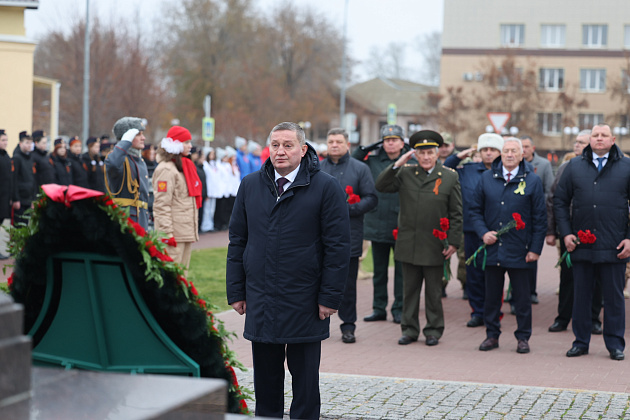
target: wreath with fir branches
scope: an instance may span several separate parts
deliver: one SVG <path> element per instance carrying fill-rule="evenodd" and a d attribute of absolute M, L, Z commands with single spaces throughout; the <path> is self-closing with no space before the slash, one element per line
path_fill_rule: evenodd
<path fill-rule="evenodd" d="M 226 379 L 229 383 L 228 394 L 228 411 L 232 413 L 249 413 L 243 391 L 238 384 L 234 368 L 244 368 L 227 347 L 227 338 L 235 333 L 225 331 L 222 321 L 215 319 L 208 304 L 200 298 L 194 285 L 184 277 L 184 270 L 166 254 L 166 239 L 156 232 L 147 232 L 138 224 L 129 218 L 128 212 L 118 207 L 108 195 L 74 186 L 64 187 L 50 185 L 44 187 L 30 213 L 29 224 L 11 228 L 9 249 L 15 260 L 13 272 L 7 281 L 13 300 L 24 305 L 25 316 L 24 329 L 28 332 L 35 322 L 43 305 L 46 286 L 46 259 L 53 254 L 72 251 L 91 252 L 119 257 L 129 269 L 139 290 L 156 321 L 173 342 L 200 366 L 201 377 Z"/>

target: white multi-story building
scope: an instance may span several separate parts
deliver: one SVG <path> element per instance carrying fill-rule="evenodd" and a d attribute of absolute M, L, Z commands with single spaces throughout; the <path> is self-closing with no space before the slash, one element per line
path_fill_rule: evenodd
<path fill-rule="evenodd" d="M 484 88 L 484 64 L 490 60 L 498 64 L 509 55 L 514 56 L 518 67 L 534 67 L 537 78 L 538 102 L 531 126 L 537 127 L 536 132 L 523 134 L 533 135 L 539 149 L 550 150 L 570 149 L 571 133 L 600 122 L 606 122 L 616 129 L 618 139 L 626 135 L 627 147 L 622 143 L 624 151 L 630 151 L 630 138 L 628 134 L 627 99 L 611 96 L 613 88 L 626 86 L 624 93 L 629 96 L 627 71 L 630 61 L 630 2 L 624 0 L 444 0 L 444 21 L 442 41 L 441 81 L 440 90 L 443 94 L 448 87 L 462 87 L 465 95 Z M 563 93 L 576 101 L 586 100 L 587 106 L 562 109 L 557 99 Z M 474 130 L 483 132 L 489 122 L 477 114 L 467 134 L 469 138 L 474 138 Z M 505 109 L 488 109 L 492 112 L 503 112 Z"/>

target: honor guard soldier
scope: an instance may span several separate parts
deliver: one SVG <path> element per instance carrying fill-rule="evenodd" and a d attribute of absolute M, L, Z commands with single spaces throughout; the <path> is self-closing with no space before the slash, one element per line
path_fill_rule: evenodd
<path fill-rule="evenodd" d="M 137 222 L 146 229 L 148 225 L 149 216 L 148 211 L 149 187 L 148 172 L 146 165 L 141 156 L 145 140 L 144 132 L 145 128 L 141 119 L 134 117 L 123 117 L 116 122 L 113 128 L 113 133 L 118 142 L 105 160 L 106 186 L 107 193 L 111 195 L 117 205 L 129 209 L 131 219 Z"/>

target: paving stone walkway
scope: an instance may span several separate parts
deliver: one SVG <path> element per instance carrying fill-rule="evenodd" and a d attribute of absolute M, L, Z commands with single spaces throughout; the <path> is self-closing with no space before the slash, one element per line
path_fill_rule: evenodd
<path fill-rule="evenodd" d="M 414 379 L 322 373 L 320 377 L 321 399 L 321 419 L 498 419 L 630 419 L 630 395 L 625 393 L 612 393 L 565 389 L 443 381 L 431 381 Z M 287 418 L 292 397 L 290 376 L 287 372 L 285 383 L 285 409 Z M 238 372 L 239 382 L 253 390 L 253 377 L 250 369 L 246 372 Z M 250 402 L 250 409 L 254 410 L 256 402 Z"/>

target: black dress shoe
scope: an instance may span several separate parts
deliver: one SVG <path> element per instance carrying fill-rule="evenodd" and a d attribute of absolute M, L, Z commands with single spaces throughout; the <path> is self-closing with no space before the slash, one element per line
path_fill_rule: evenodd
<path fill-rule="evenodd" d="M 407 345 L 413 342 L 417 341 L 417 338 L 413 338 L 409 336 L 404 335 L 398 340 L 398 344 L 401 345 Z"/>
<path fill-rule="evenodd" d="M 613 360 L 624 360 L 625 357 L 623 352 L 622 351 L 618 349 L 614 349 L 614 350 L 609 351 L 610 355 L 610 358 Z"/>
<path fill-rule="evenodd" d="M 401 314 L 399 313 L 395 314 L 393 314 L 393 322 L 397 324 L 400 324 L 401 322 Z"/>
<path fill-rule="evenodd" d="M 427 346 L 434 346 L 438 344 L 438 338 L 433 336 L 429 336 L 427 337 L 425 342 Z"/>
<path fill-rule="evenodd" d="M 474 316 L 467 322 L 466 326 L 469 327 L 473 328 L 476 327 L 483 326 L 484 324 L 483 318 L 480 316 Z"/>
<path fill-rule="evenodd" d="M 520 340 L 518 340 L 517 349 L 517 353 L 523 354 L 531 352 L 530 351 L 530 346 L 529 348 L 528 340 L 522 339 Z"/>
<path fill-rule="evenodd" d="M 517 314 L 516 313 L 515 305 L 511 303 L 510 304 L 510 313 L 513 315 Z"/>
<path fill-rule="evenodd" d="M 443 286 L 442 291 L 442 298 L 446 298 L 447 296 L 446 290 L 446 286 Z"/>
<path fill-rule="evenodd" d="M 549 332 L 555 332 L 566 331 L 567 329 L 567 325 L 557 321 L 555 321 L 548 329 Z"/>
<path fill-rule="evenodd" d="M 342 341 L 345 343 L 355 343 L 356 339 L 353 331 L 344 331 L 342 334 Z"/>
<path fill-rule="evenodd" d="M 363 318 L 365 319 L 362 319 L 366 322 L 381 321 L 386 320 L 386 314 L 379 314 L 375 312 L 373 312 L 373 313 Z"/>
<path fill-rule="evenodd" d="M 589 354 L 588 353 L 588 349 L 580 347 L 573 346 L 566 354 L 567 357 L 576 357 Z"/>
<path fill-rule="evenodd" d="M 531 298 L 531 303 L 534 304 L 539 304 L 539 300 L 537 296 L 538 295 L 533 294 L 529 297 Z"/>
<path fill-rule="evenodd" d="M 603 334 L 602 325 L 601 323 L 593 323 L 591 333 L 595 335 L 601 335 Z"/>
<path fill-rule="evenodd" d="M 11 258 L 8 256 L 6 256 L 2 254 L 0 254 L 0 260 L 5 260 Z"/>
<path fill-rule="evenodd" d="M 479 348 L 480 351 L 488 351 L 499 347 L 498 340 L 498 338 L 488 338 L 482 342 Z"/>

